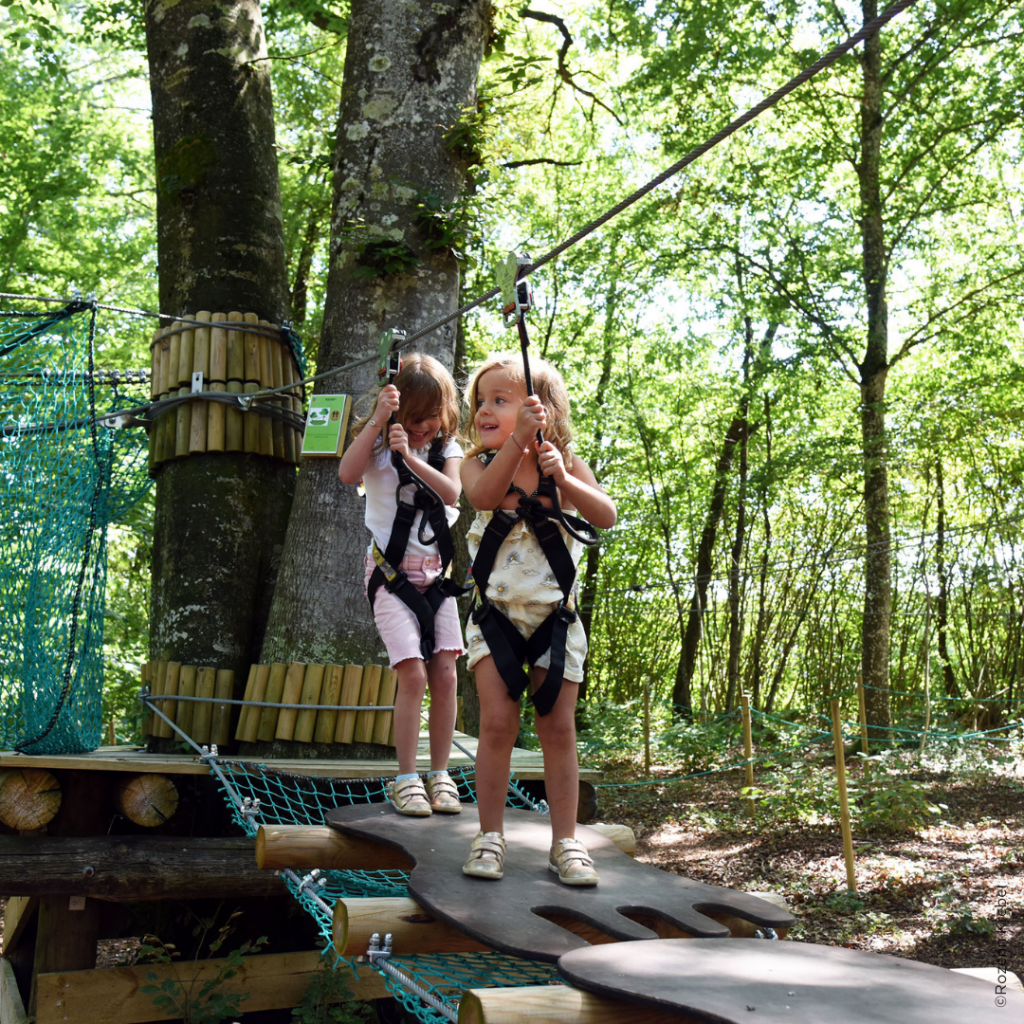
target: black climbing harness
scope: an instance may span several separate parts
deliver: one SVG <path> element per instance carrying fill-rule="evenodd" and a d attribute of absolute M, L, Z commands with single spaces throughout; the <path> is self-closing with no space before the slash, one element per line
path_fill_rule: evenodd
<path fill-rule="evenodd" d="M 392 452 L 392 463 L 398 475 L 396 494 L 396 514 L 387 546 L 382 552 L 374 539 L 371 552 L 376 564 L 367 585 L 367 594 L 372 612 L 376 594 L 381 586 L 401 600 L 416 617 L 420 630 L 420 652 L 425 663 L 433 657 L 435 638 L 434 621 L 436 613 L 446 598 L 460 595 L 465 590 L 447 576 L 454 554 L 454 545 L 448 525 L 445 503 L 438 493 L 411 470 L 399 452 Z M 422 546 L 437 544 L 441 569 L 440 577 L 425 591 L 418 590 L 401 567 L 416 518 L 420 519 L 417 535 Z M 391 383 L 402 365 L 396 347 L 404 336 L 402 331 L 385 331 L 380 342 L 381 364 L 378 373 L 381 386 Z M 443 453 L 446 438 L 438 437 L 432 441 L 426 461 L 434 469 L 443 472 L 446 459 Z M 403 500 L 403 489 L 410 486 L 414 488 L 412 502 Z M 393 412 L 389 423 L 397 422 Z M 429 524 L 432 536 L 425 535 Z"/>
<path fill-rule="evenodd" d="M 508 492 L 521 494 L 516 512 L 496 508 L 484 531 L 471 571 L 477 594 L 471 614 L 473 622 L 479 626 L 510 697 L 518 701 L 529 686 L 529 677 L 523 669 L 524 661 L 532 667 L 549 648 L 552 656 L 544 683 L 530 697 L 540 716 L 550 713 L 559 695 L 564 675 L 568 629 L 577 619 L 574 590 L 577 568 L 559 528 L 587 547 L 599 542 L 595 528 L 581 518 L 566 514 L 561 508 L 554 479 L 540 473 L 537 490 L 529 496 L 513 484 Z M 526 640 L 510 620 L 489 601 L 486 591 L 499 549 L 519 519 L 529 523 L 563 595 L 555 608 Z M 526 280 L 519 275 L 530 262 L 527 256 L 512 253 L 498 273 L 503 297 L 503 319 L 506 328 L 518 326 L 527 395 L 534 395 L 528 355 L 529 340 L 524 314 L 533 306 L 533 297 Z M 537 430 L 537 441 L 543 443 L 543 434 Z M 541 502 L 542 497 L 552 502 L 550 507 Z"/>

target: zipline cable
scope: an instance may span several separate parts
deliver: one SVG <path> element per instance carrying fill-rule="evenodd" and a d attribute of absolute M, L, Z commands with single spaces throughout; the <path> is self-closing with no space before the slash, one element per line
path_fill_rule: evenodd
<path fill-rule="evenodd" d="M 871 37 L 890 21 L 914 4 L 917 0 L 899 0 L 775 91 L 618 203 L 523 269 L 521 276 L 525 277 L 539 269 L 588 236 L 773 106 L 794 90 L 834 63 L 859 43 Z M 403 348 L 467 313 L 500 294 L 500 288 L 495 287 L 449 314 L 408 335 L 397 347 Z M 336 375 L 377 360 L 376 354 L 322 372 L 281 388 L 257 392 L 261 396 L 267 396 Z M 188 318 L 141 310 L 98 304 L 98 308 L 174 321 Z M 0 298 L 34 299 L 45 302 L 68 301 L 0 293 Z"/>

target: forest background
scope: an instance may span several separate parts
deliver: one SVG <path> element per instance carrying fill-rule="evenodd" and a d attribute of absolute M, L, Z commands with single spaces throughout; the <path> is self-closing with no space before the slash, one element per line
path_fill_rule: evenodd
<path fill-rule="evenodd" d="M 874 727 L 920 724 L 928 691 L 933 725 L 961 720 L 979 729 L 1007 722 L 1019 706 L 1024 616 L 1021 564 L 1022 401 L 1021 120 L 1024 102 L 1020 7 L 1005 0 L 920 2 L 857 50 L 532 278 L 540 304 L 530 320 L 535 349 L 564 370 L 574 402 L 577 448 L 618 502 L 619 522 L 583 565 L 581 606 L 592 636 L 586 692 L 591 727 L 616 745 L 636 736 L 645 687 L 663 727 L 731 710 L 745 690 L 759 711 L 799 719 L 864 675 Z M 618 2 L 494 6 L 476 105 L 439 130 L 470 166 L 455 200 L 425 191 L 416 199 L 434 246 L 458 257 L 465 300 L 491 289 L 493 269 L 512 248 L 540 255 L 762 98 L 874 14 L 873 4 Z M 113 305 L 157 309 L 156 181 L 143 20 L 133 3 L 0 3 L 0 292 L 63 295 L 76 286 Z M 327 285 L 334 147 L 348 20 L 345 4 L 264 3 L 292 320 L 315 366 Z M 147 501 L 111 533 L 106 635 L 107 715 L 132 728 L 140 662 L 147 660 L 153 505 Z M 152 323 L 108 314 L 99 322 L 98 365 L 123 368 L 146 366 Z M 509 339 L 490 304 L 464 318 L 457 377 Z M 377 248 L 373 274 L 410 274 L 414 265 Z"/>

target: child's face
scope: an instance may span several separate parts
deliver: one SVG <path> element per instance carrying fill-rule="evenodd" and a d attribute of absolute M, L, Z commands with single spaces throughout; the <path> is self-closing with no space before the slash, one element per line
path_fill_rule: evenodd
<path fill-rule="evenodd" d="M 474 415 L 474 424 L 483 445 L 489 449 L 496 449 L 502 446 L 514 430 L 519 409 L 527 397 L 525 383 L 511 379 L 502 368 L 494 368 L 485 372 L 477 381 L 476 394 L 476 409 Z"/>
<path fill-rule="evenodd" d="M 408 434 L 409 444 L 412 449 L 420 449 L 429 444 L 438 433 L 441 428 L 440 410 L 433 410 L 429 415 L 419 419 L 403 420 L 402 424 Z"/>

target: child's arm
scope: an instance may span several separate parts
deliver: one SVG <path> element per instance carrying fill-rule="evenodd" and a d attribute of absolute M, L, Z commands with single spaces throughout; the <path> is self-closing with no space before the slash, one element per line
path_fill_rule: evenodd
<path fill-rule="evenodd" d="M 412 472 L 437 493 L 445 504 L 452 505 L 457 503 L 461 489 L 459 470 L 462 459 L 454 456 L 446 458 L 443 470 L 437 470 L 430 466 L 427 461 L 408 448 L 408 434 L 401 425 L 396 423 L 391 429 L 389 437 L 391 450 L 399 452 L 405 460 L 408 467 Z"/>
<path fill-rule="evenodd" d="M 399 392 L 391 383 L 382 389 L 377 398 L 373 413 L 360 432 L 344 453 L 340 462 L 338 476 L 344 484 L 357 484 L 372 461 L 372 450 L 382 430 L 386 428 L 390 415 L 399 408 Z"/>
<path fill-rule="evenodd" d="M 554 478 L 564 503 L 575 507 L 581 516 L 597 528 L 608 529 L 616 523 L 617 514 L 614 502 L 600 486 L 588 464 L 578 457 L 572 458 L 572 469 L 567 471 L 561 452 L 550 442 L 545 442 L 538 450 L 538 461 L 541 472 Z"/>
<path fill-rule="evenodd" d="M 475 458 L 463 463 L 461 474 L 463 488 L 469 501 L 478 511 L 490 511 L 500 506 L 507 493 L 517 470 L 524 456 L 536 443 L 535 439 L 536 431 L 546 426 L 546 412 L 539 398 L 530 395 L 520 406 L 513 431 L 497 451 L 491 462 L 485 466 Z"/>

